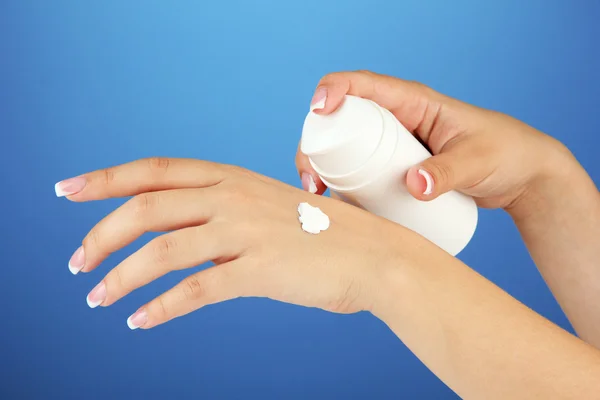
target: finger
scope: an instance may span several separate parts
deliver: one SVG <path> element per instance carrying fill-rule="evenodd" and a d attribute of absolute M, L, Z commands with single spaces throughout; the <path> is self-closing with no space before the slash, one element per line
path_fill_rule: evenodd
<path fill-rule="evenodd" d="M 464 190 L 476 185 L 482 181 L 493 172 L 493 163 L 488 151 L 478 149 L 471 143 L 464 142 L 427 159 L 421 163 L 409 169 L 406 179 L 407 188 L 412 196 L 420 200 L 432 200 L 451 190 Z"/>
<path fill-rule="evenodd" d="M 126 164 L 99 170 L 59 182 L 55 186 L 57 196 L 67 196 L 69 200 L 78 202 L 130 196 L 145 192 L 191 187 L 206 187 L 215 185 L 225 179 L 226 173 L 226 166 L 206 161 L 187 159 L 149 158 L 135 161 Z"/>
<path fill-rule="evenodd" d="M 109 272 L 99 285 L 87 296 L 88 303 L 91 307 L 102 306 L 109 306 L 131 292 L 143 286 L 172 271 L 194 267 L 216 259 L 230 259 L 238 255 L 232 250 L 241 247 L 235 245 L 228 236 L 228 232 L 220 223 L 210 223 L 205 225 L 186 228 L 157 237 L 131 255 Z"/>
<path fill-rule="evenodd" d="M 254 278 L 252 274 L 247 270 L 247 266 L 243 264 L 241 258 L 199 272 L 188 277 L 173 288 L 148 303 L 128 318 L 127 323 L 131 329 L 148 329 L 164 323 L 174 318 L 185 315 L 202 307 L 240 297 L 250 296 Z"/>
<path fill-rule="evenodd" d="M 296 165 L 300 175 L 302 186 L 304 190 L 309 192 L 321 195 L 325 192 L 327 188 L 318 175 L 311 166 L 307 156 L 302 153 L 299 145 L 296 156 Z"/>
<path fill-rule="evenodd" d="M 311 111 L 321 114 L 329 114 L 337 110 L 343 102 L 345 95 L 351 95 L 369 99 L 392 112 L 402 125 L 412 132 L 419 136 L 422 141 L 428 142 L 436 125 L 436 121 L 443 105 L 456 104 L 460 103 L 434 91 L 421 84 L 366 71 L 342 72 L 329 74 L 322 78 L 317 87 L 311 103 Z M 307 156 L 302 153 L 299 146 L 296 155 L 296 166 L 302 180 L 304 189 L 316 188 L 318 194 L 322 194 L 327 189 L 310 164 Z M 430 144 L 440 148 L 449 137 L 443 137 Z M 316 185 L 311 188 L 310 181 L 311 176 Z"/>
<path fill-rule="evenodd" d="M 370 99 L 377 102 L 373 97 L 373 79 L 381 79 L 385 78 L 384 76 L 363 72 L 340 72 L 327 75 L 321 79 L 316 89 L 311 102 L 311 111 L 321 114 L 329 114 L 337 109 L 342 104 L 344 96 L 348 94 Z M 322 194 L 327 188 L 318 175 L 311 166 L 307 156 L 302 153 L 299 145 L 296 155 L 296 166 L 301 178 L 303 189 L 313 193 Z"/>
<path fill-rule="evenodd" d="M 209 189 L 181 189 L 167 191 L 144 193 L 134 197 L 106 217 L 93 227 L 83 240 L 83 255 L 76 266 L 71 263 L 70 268 L 79 271 L 89 272 L 95 268 L 107 257 L 114 252 L 128 245 L 146 232 L 155 232 L 168 231 L 206 223 L 215 214 L 218 201 L 214 192 Z"/>
<path fill-rule="evenodd" d="M 345 95 L 353 95 L 371 100 L 392 112 L 401 123 L 410 131 L 419 135 L 422 140 L 426 141 L 433 126 L 437 115 L 443 103 L 451 102 L 449 98 L 419 83 L 404 80 L 393 77 L 365 71 L 341 72 L 329 74 L 322 78 L 317 87 L 311 103 L 311 109 L 315 112 L 321 114 L 328 114 L 336 110 L 342 103 Z"/>

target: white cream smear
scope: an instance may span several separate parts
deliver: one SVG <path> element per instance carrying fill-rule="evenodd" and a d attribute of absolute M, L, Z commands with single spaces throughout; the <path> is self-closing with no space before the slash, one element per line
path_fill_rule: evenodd
<path fill-rule="evenodd" d="M 330 225 L 329 217 L 318 208 L 312 206 L 305 202 L 299 204 L 298 208 L 299 218 L 302 228 L 305 232 L 313 234 L 317 234 L 323 231 L 328 229 Z"/>

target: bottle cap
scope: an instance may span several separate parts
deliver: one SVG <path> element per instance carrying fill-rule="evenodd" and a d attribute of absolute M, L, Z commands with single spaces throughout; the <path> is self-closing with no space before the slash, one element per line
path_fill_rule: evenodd
<path fill-rule="evenodd" d="M 378 111 L 381 115 L 383 123 L 382 134 L 375 150 L 368 160 L 358 168 L 341 175 L 328 175 L 322 172 L 319 166 L 309 158 L 311 165 L 319 175 L 324 184 L 331 189 L 341 192 L 350 192 L 358 189 L 368 184 L 375 179 L 385 170 L 396 150 L 399 136 L 398 131 L 398 124 L 395 117 L 388 110 L 378 107 Z"/>
<path fill-rule="evenodd" d="M 301 142 L 301 152 L 308 156 L 319 174 L 328 177 L 345 175 L 358 169 L 369 160 L 379 145 L 383 132 L 383 117 L 376 104 L 371 101 L 354 96 L 346 95 L 342 105 L 336 111 L 327 115 L 320 115 L 309 111 L 304 123 Z"/>

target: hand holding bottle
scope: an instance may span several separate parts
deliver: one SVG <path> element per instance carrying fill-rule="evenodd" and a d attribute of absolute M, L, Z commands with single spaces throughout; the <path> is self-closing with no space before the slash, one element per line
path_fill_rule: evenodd
<path fill-rule="evenodd" d="M 529 126 L 504 114 L 479 108 L 451 98 L 436 92 L 424 85 L 370 72 L 361 71 L 336 73 L 325 76 L 318 85 L 312 103 L 313 112 L 320 114 L 330 114 L 338 108 L 346 94 L 370 99 L 392 113 L 406 129 L 415 134 L 420 141 L 426 144 L 434 156 L 411 168 L 406 177 L 407 188 L 414 197 L 421 200 L 431 200 L 450 190 L 456 190 L 475 198 L 479 206 L 489 208 L 510 208 L 516 205 L 526 192 L 552 176 L 566 174 L 565 164 L 572 164 L 572 156 L 559 142 Z M 317 193 L 323 193 L 326 188 L 299 148 L 295 162 L 307 191 L 312 186 L 310 179 L 314 180 Z"/>
<path fill-rule="evenodd" d="M 507 115 L 473 106 L 439 93 L 421 84 L 364 71 L 335 73 L 325 76 L 318 85 L 311 106 L 315 113 L 330 114 L 338 108 L 346 94 L 370 99 L 392 113 L 403 126 L 429 147 L 433 156 L 410 168 L 398 185 L 404 185 L 413 197 L 427 202 L 452 189 L 473 197 L 480 207 L 505 209 L 516 224 L 538 268 L 578 334 L 590 343 L 600 347 L 600 270 L 598 264 L 600 249 L 596 242 L 600 234 L 600 196 L 595 184 L 582 166 L 565 146 L 553 138 Z M 299 148 L 296 158 L 296 164 L 306 190 L 313 188 L 320 195 L 327 189 Z"/>

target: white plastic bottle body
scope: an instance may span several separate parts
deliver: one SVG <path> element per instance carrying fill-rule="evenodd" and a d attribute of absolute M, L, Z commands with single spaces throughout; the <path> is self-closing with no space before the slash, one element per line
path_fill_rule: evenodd
<path fill-rule="evenodd" d="M 389 111 L 368 100 L 347 96 L 347 108 L 335 117 L 344 121 L 331 120 L 326 123 L 335 129 L 340 126 L 347 130 L 353 125 L 348 118 L 359 118 L 358 113 L 367 114 L 369 122 L 376 120 L 374 116 L 380 116 L 381 120 L 382 132 L 368 132 L 363 123 L 358 133 L 354 132 L 347 138 L 342 135 L 343 146 L 328 146 L 325 151 L 311 151 L 315 142 L 320 140 L 316 131 L 322 125 L 310 123 L 316 117 L 308 116 L 305 127 L 308 144 L 304 147 L 308 152 L 309 160 L 325 184 L 342 200 L 360 207 L 372 213 L 399 224 L 421 235 L 452 255 L 457 255 L 470 241 L 475 231 L 478 218 L 478 209 L 473 199 L 455 191 L 448 192 L 431 201 L 420 201 L 411 196 L 405 185 L 407 170 L 432 156 L 428 150 L 409 132 L 400 123 Z M 322 161 L 326 156 L 329 163 L 334 158 L 339 164 L 336 168 L 336 172 L 344 169 L 344 164 L 351 166 L 346 174 L 328 174 L 318 165 L 328 165 Z M 356 168 L 356 153 L 348 154 L 343 149 L 350 147 L 349 143 L 356 149 L 364 148 L 371 152 L 367 161 L 362 163 Z M 357 143 L 365 143 L 365 146 L 356 146 Z M 372 141 L 376 141 L 377 146 L 373 146 Z"/>
<path fill-rule="evenodd" d="M 402 179 L 408 169 L 402 157 L 397 157 L 397 151 L 389 166 L 389 170 L 370 183 L 360 188 L 349 191 L 338 191 L 329 189 L 337 194 L 340 200 L 357 206 L 377 215 L 399 224 L 419 234 L 440 247 L 452 255 L 456 255 L 461 252 L 471 239 L 476 229 L 478 215 L 476 206 L 469 204 L 474 201 L 468 197 L 453 191 L 446 193 L 435 199 L 427 202 L 417 200 L 407 191 Z M 378 192 L 381 196 L 373 196 Z"/>

